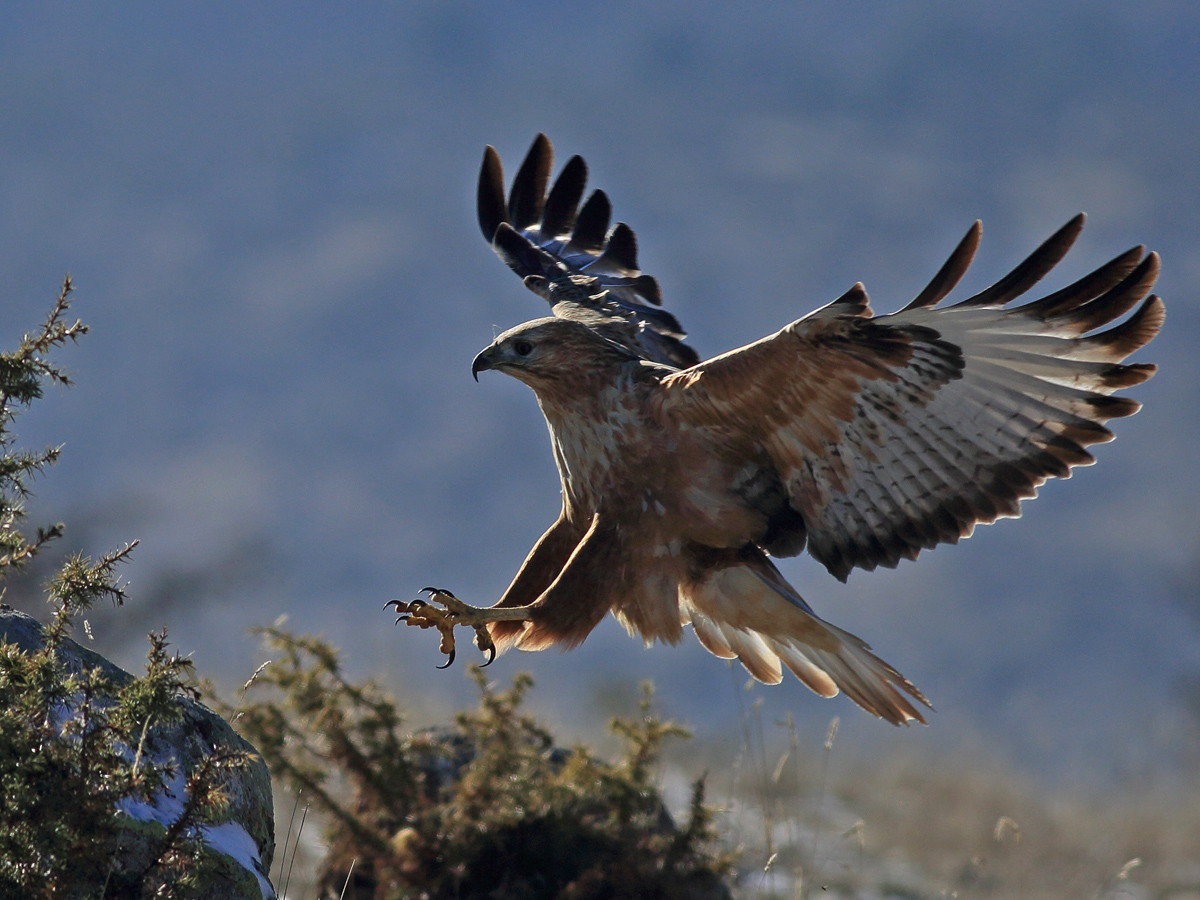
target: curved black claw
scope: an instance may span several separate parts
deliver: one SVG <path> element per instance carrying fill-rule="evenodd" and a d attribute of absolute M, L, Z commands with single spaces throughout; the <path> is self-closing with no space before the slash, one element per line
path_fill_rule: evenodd
<path fill-rule="evenodd" d="M 421 589 L 418 593 L 442 594 L 450 597 L 454 599 L 458 599 L 453 593 L 447 590 L 431 587 L 426 587 Z"/>
<path fill-rule="evenodd" d="M 496 650 L 494 646 L 488 648 L 488 654 L 489 654 L 487 662 L 481 665 L 480 668 L 484 668 L 490 665 L 495 660 L 496 656 Z"/>
<path fill-rule="evenodd" d="M 397 599 L 394 599 L 389 601 L 384 604 L 383 609 L 385 611 L 390 607 L 394 607 L 398 609 L 402 606 L 408 606 L 404 602 Z"/>
<path fill-rule="evenodd" d="M 436 666 L 437 669 L 445 669 L 449 667 L 453 664 L 456 654 L 453 648 L 449 652 L 447 662 L 446 660 L 445 664 Z"/>
<path fill-rule="evenodd" d="M 405 614 L 400 616 L 395 620 L 394 625 L 398 625 L 399 623 L 403 621 L 405 622 L 409 620 L 409 615 Z"/>

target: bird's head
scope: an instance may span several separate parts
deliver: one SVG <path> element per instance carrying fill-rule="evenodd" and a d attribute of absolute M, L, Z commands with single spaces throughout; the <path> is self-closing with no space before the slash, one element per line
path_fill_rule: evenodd
<path fill-rule="evenodd" d="M 598 377 L 608 380 L 613 366 L 621 366 L 636 356 L 582 323 L 563 318 L 547 317 L 522 324 L 501 334 L 473 360 L 472 373 L 477 381 L 479 372 L 487 370 L 502 371 L 524 382 L 540 394 L 569 392 L 576 388 L 585 388 L 589 382 Z"/>

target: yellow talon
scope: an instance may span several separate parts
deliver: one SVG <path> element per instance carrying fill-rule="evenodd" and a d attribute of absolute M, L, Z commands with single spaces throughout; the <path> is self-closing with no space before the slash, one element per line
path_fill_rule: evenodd
<path fill-rule="evenodd" d="M 409 602 L 394 600 L 388 602 L 384 608 L 392 608 L 399 614 L 396 623 L 403 621 L 408 625 L 423 628 L 437 628 L 441 636 L 440 650 L 448 656 L 446 663 L 436 668 L 448 668 L 455 659 L 455 642 L 452 629 L 460 625 L 470 626 L 474 630 L 476 646 L 489 657 L 482 667 L 492 664 L 498 652 L 487 626 L 487 621 L 526 618 L 522 610 L 508 609 L 502 610 L 498 616 L 495 610 L 475 608 L 465 603 L 448 591 L 434 588 L 426 588 L 422 591 L 430 595 L 431 603 L 419 598 Z M 433 604 L 439 604 L 443 610 Z"/>

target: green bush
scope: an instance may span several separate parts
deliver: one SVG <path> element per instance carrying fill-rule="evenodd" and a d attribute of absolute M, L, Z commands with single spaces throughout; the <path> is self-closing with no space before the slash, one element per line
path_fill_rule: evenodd
<path fill-rule="evenodd" d="M 73 619 L 104 599 L 119 605 L 126 599 L 115 570 L 133 550 L 132 544 L 94 561 L 79 554 L 70 557 L 46 587 L 54 615 L 40 633 L 24 643 L 0 642 L 0 898 L 188 897 L 203 868 L 196 828 L 222 814 L 226 800 L 218 786 L 218 770 L 245 763 L 244 754 L 216 755 L 185 776 L 184 810 L 169 827 L 137 822 L 122 809 L 132 804 L 151 804 L 167 782 L 182 777 L 173 765 L 142 753 L 148 735 L 181 717 L 177 694 L 195 696 L 189 662 L 167 651 L 166 632 L 151 635 L 146 675 L 132 678 L 95 657 L 95 665 L 78 663 L 92 655 L 66 652 Z M 46 384 L 69 385 L 65 371 L 47 361 L 49 352 L 87 332 L 82 322 L 66 323 L 71 285 L 68 277 L 48 319 L 37 332 L 24 336 L 17 350 L 0 354 L 0 580 L 27 563 L 64 532 L 61 524 L 37 528 L 32 538 L 22 531 L 30 479 L 58 459 L 58 447 L 34 453 L 15 450 L 11 427 L 16 416 L 42 395 Z M 123 851 L 133 831 L 139 832 L 148 851 L 131 857 Z"/>
<path fill-rule="evenodd" d="M 325 896 L 339 897 L 353 860 L 360 890 L 374 890 L 375 898 L 687 898 L 728 896 L 721 879 L 731 870 L 729 857 L 713 850 L 716 838 L 702 780 L 695 783 L 686 820 L 676 828 L 654 784 L 662 744 L 687 732 L 650 714 L 648 692 L 639 718 L 613 722 L 627 749 L 616 763 L 603 762 L 585 748 L 558 749 L 551 734 L 520 708 L 532 679 L 519 674 L 509 690 L 495 690 L 478 669 L 471 670 L 481 695 L 478 709 L 458 715 L 453 727 L 406 733 L 397 704 L 374 683 L 353 684 L 343 675 L 336 651 L 320 639 L 272 628 L 261 630 L 274 660 L 254 681 L 254 692 L 269 691 L 270 698 L 222 711 L 261 752 L 274 775 L 325 812 L 330 850 L 323 877 Z"/>

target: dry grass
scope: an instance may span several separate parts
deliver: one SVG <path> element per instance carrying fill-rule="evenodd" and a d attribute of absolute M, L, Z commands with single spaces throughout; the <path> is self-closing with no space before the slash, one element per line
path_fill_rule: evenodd
<path fill-rule="evenodd" d="M 740 746 L 680 746 L 663 779 L 667 795 L 682 804 L 690 778 L 707 768 L 714 797 L 724 808 L 716 824 L 721 837 L 738 855 L 736 898 L 834 898 L 918 900 L 949 898 L 1000 900 L 1200 900 L 1200 781 L 1181 778 L 1172 791 L 1131 790 L 1099 796 L 1047 789 L 978 754 L 906 759 L 856 758 L 855 748 L 834 734 L 798 735 L 786 725 L 762 727 L 755 708 L 748 706 Z M 290 896 L 316 897 L 309 882 L 319 864 L 319 846 L 303 839 Z M 290 794 L 279 823 L 281 842 L 293 800 Z"/>
<path fill-rule="evenodd" d="M 968 757 L 855 760 L 853 747 L 839 746 L 836 737 L 797 736 L 787 727 L 763 731 L 750 707 L 737 757 L 723 768 L 732 774 L 722 833 L 741 848 L 738 896 L 792 898 L 986 898 L 990 900 L 1092 900 L 1126 897 L 1136 900 L 1200 900 L 1200 778 L 1179 778 L 1170 790 L 1130 790 L 1094 796 L 1033 784 L 994 760 Z M 722 785 L 713 779 L 713 796 L 722 796 Z"/>

